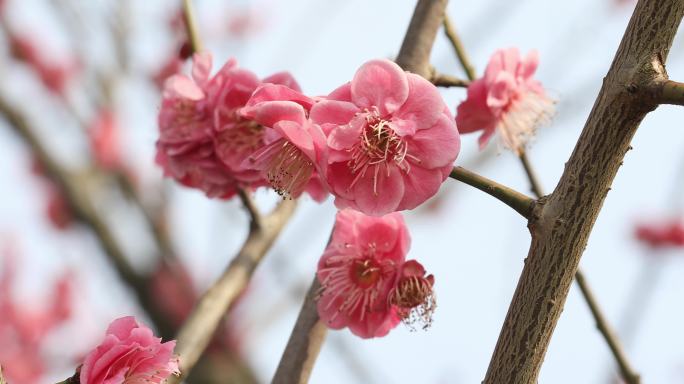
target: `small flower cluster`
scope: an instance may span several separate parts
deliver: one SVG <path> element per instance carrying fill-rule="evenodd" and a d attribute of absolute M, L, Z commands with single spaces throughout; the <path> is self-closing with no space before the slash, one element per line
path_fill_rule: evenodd
<path fill-rule="evenodd" d="M 238 67 L 233 59 L 211 77 L 211 57 L 203 53 L 194 55 L 192 78 L 178 74 L 166 80 L 159 120 L 160 137 L 157 143 L 157 160 L 166 173 L 184 185 L 200 189 L 211 197 L 230 198 L 240 188 L 270 187 L 286 198 L 296 198 L 306 192 L 320 202 L 331 192 L 338 208 L 352 208 L 370 215 L 378 216 L 397 211 L 414 208 L 435 194 L 448 175 L 460 148 L 460 139 L 453 117 L 434 85 L 419 76 L 406 72 L 389 60 L 373 60 L 363 65 L 351 81 L 324 97 L 310 97 L 302 94 L 295 80 L 288 73 L 280 73 L 260 81 L 254 74 Z"/>
<path fill-rule="evenodd" d="M 232 59 L 216 74 L 210 77 L 211 59 L 208 54 L 195 54 L 192 76 L 174 75 L 166 81 L 159 119 L 160 137 L 157 143 L 157 161 L 168 174 L 184 185 L 200 189 L 211 197 L 230 198 L 239 189 L 269 186 L 285 198 L 297 198 L 305 192 L 320 202 L 331 193 L 339 210 L 330 243 L 319 261 L 317 275 L 321 287 L 318 298 L 318 311 L 322 320 L 332 329 L 348 328 L 362 338 L 383 337 L 400 322 L 430 324 L 435 307 L 434 280 L 417 260 L 405 260 L 410 242 L 408 230 L 399 211 L 413 209 L 434 195 L 449 174 L 461 147 L 457 121 L 463 132 L 484 131 L 479 143 L 484 146 L 497 130 L 505 146 L 520 154 L 536 126 L 549 120 L 555 104 L 545 93 L 540 83 L 532 78 L 538 62 L 535 52 L 521 60 L 516 48 L 495 52 L 483 77 L 470 84 L 467 100 L 460 105 L 455 119 L 434 85 L 417 75 L 406 72 L 390 60 L 372 60 L 361 66 L 351 80 L 323 98 L 303 95 L 294 79 L 285 72 L 260 81 L 251 72 L 240 69 Z"/>
<path fill-rule="evenodd" d="M 437 306 L 433 292 L 434 277 L 427 274 L 422 265 L 415 260 L 405 260 L 410 244 L 410 236 L 402 215 L 398 212 L 379 217 L 371 217 L 349 209 L 338 211 L 331 240 L 319 262 L 317 276 L 321 286 L 318 308 L 319 316 L 330 328 L 337 329 L 348 327 L 355 334 L 363 338 L 383 337 L 401 321 L 409 325 L 419 322 L 426 328 L 430 325 L 432 313 Z"/>

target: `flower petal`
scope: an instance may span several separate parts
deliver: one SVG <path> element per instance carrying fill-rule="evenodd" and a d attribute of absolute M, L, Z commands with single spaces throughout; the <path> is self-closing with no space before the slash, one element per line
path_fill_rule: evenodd
<path fill-rule="evenodd" d="M 385 116 L 397 110 L 406 100 L 409 94 L 409 86 L 406 74 L 396 63 L 388 60 L 373 60 L 362 65 L 353 78 L 351 85 L 351 93 L 354 104 L 363 108 L 368 108 L 377 107 L 381 116 Z"/>

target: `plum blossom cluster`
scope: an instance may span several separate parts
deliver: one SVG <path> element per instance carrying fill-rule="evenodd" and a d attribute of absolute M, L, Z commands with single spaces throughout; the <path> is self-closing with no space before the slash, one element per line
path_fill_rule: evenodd
<path fill-rule="evenodd" d="M 337 213 L 331 240 L 318 264 L 317 277 L 321 285 L 320 296 L 317 305 L 320 318 L 331 328 L 336 329 L 347 327 L 356 335 L 364 338 L 383 337 L 401 322 L 408 324 L 422 323 L 424 328 L 429 327 L 436 303 L 433 291 L 434 275 L 427 275 L 422 265 L 416 260 L 405 260 L 410 244 L 410 236 L 401 213 L 396 212 L 380 217 L 366 216 L 349 208 Z"/>
<path fill-rule="evenodd" d="M 379 216 L 400 210 L 413 209 L 435 194 L 451 170 L 460 148 L 459 134 L 453 117 L 434 85 L 421 77 L 404 71 L 393 62 L 386 60 L 373 60 L 361 66 L 352 80 L 324 97 L 312 97 L 302 94 L 295 80 L 285 72 L 261 80 L 231 60 L 214 75 L 210 75 L 211 57 L 205 53 L 195 55 L 192 76 L 175 75 L 166 80 L 159 118 L 160 137 L 157 143 L 157 160 L 166 174 L 184 185 L 202 190 L 210 197 L 229 198 L 240 188 L 252 189 L 268 185 L 286 198 L 297 198 L 305 192 L 318 201 L 323 201 L 330 192 L 335 196 L 335 204 L 339 209 L 352 208 L 369 215 Z"/>

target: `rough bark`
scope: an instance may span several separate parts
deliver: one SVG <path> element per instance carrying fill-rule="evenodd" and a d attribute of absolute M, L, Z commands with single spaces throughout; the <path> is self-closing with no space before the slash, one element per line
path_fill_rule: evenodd
<path fill-rule="evenodd" d="M 531 246 L 485 378 L 484 383 L 535 383 L 553 332 L 565 302 L 574 275 L 600 209 L 626 153 L 630 148 L 630 141 L 645 115 L 657 107 L 657 102 L 648 91 L 652 83 L 666 79 L 664 63 L 684 12 L 684 0 L 640 0 L 637 5 L 598 97 L 558 185 L 551 195 L 541 200 L 529 225 L 532 236 Z"/>

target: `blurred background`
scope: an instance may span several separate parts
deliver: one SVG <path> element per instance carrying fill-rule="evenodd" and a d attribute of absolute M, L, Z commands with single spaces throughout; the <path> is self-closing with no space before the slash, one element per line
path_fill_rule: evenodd
<path fill-rule="evenodd" d="M 182 57 L 186 38 L 179 1 L 85 0 L 1 0 L 0 9 L 0 362 L 11 384 L 56 382 L 72 375 L 81 357 L 102 339 L 106 327 L 114 318 L 132 314 L 171 339 L 196 299 L 220 274 L 248 235 L 248 217 L 238 200 L 220 201 L 163 179 L 154 157 L 161 83 L 170 74 L 190 70 Z M 477 383 L 482 381 L 527 252 L 530 234 L 519 215 L 490 196 L 449 179 L 435 198 L 406 215 L 413 241 L 409 258 L 418 258 L 435 277 L 438 306 L 431 329 L 414 331 L 402 326 L 382 339 L 361 340 L 346 330 L 330 332 L 312 375 L 311 383 Z M 667 231 L 681 224 L 684 184 L 684 109 L 665 105 L 645 118 L 609 195 L 580 264 L 599 301 L 623 341 L 631 361 L 646 383 L 684 383 L 684 307 L 684 248 L 667 242 Z M 478 72 L 482 72 L 490 55 L 498 48 L 538 49 L 541 60 L 537 76 L 559 103 L 554 123 L 540 130 L 528 153 L 548 193 L 553 189 L 575 144 L 635 5 L 633 1 L 451 0 L 448 11 Z M 358 67 L 370 58 L 395 57 L 413 11 L 414 1 L 316 0 L 196 0 L 197 19 L 202 40 L 219 68 L 230 56 L 261 77 L 283 70 L 291 71 L 308 95 L 324 95 L 351 78 Z M 306 196 L 227 319 L 189 383 L 264 383 L 272 378 L 333 223 L 335 210 L 331 198 L 320 206 Z M 540 383 L 616 383 L 615 364 L 577 288 L 574 284 L 541 371 Z M 519 159 L 493 144 L 479 152 L 475 135 L 467 135 L 456 163 L 531 195 Z M 449 41 L 440 32 L 433 51 L 433 65 L 442 73 L 465 78 Z M 684 33 L 679 33 L 666 66 L 672 79 L 684 81 Z M 261 210 L 269 210 L 279 199 L 272 191 L 258 190 L 255 195 Z M 465 98 L 465 88 L 443 89 L 444 100 L 454 107 Z M 69 198 L 80 200 L 82 208 L 69 205 Z"/>

